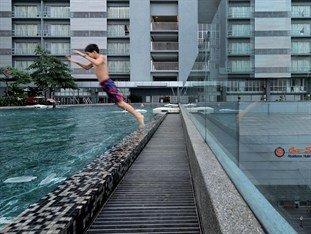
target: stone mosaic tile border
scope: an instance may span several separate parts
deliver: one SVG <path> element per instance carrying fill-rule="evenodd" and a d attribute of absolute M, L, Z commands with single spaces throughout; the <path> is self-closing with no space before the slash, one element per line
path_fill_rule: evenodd
<path fill-rule="evenodd" d="M 32 205 L 13 220 L 13 222 L 5 226 L 0 232 L 5 234 L 14 233 L 36 234 L 43 233 L 48 233 L 52 234 L 61 233 L 83 233 L 88 227 L 107 199 L 128 169 L 137 157 L 164 119 L 166 115 L 157 115 L 152 122 L 146 125 L 144 130 L 138 130 L 127 136 L 120 142 L 84 168 L 82 171 L 68 179 L 61 184 L 54 190 Z"/>

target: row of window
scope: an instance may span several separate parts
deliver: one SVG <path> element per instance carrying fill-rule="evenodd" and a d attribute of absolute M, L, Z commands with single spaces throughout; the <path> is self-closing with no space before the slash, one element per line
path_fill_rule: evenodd
<path fill-rule="evenodd" d="M 70 16 L 70 7 L 68 6 L 44 6 L 44 9 L 41 13 L 40 6 L 36 5 L 29 5 L 25 6 L 21 5 L 16 5 L 12 8 L 14 9 L 12 15 L 13 17 L 28 18 L 48 17 L 55 18 L 69 18 Z"/>
<path fill-rule="evenodd" d="M 250 18 L 252 15 L 252 8 L 248 6 L 231 6 L 230 8 L 229 6 L 229 10 L 228 14 L 229 18 Z M 311 17 L 311 6 L 307 5 L 301 5 L 297 6 L 292 6 L 291 11 L 291 16 L 294 17 Z"/>
<path fill-rule="evenodd" d="M 227 71 L 230 72 L 247 72 L 245 73 L 253 72 L 253 68 L 252 63 L 250 60 L 244 59 L 238 60 L 240 59 L 230 59 L 228 62 L 228 66 Z M 310 73 L 311 71 L 311 58 L 304 58 L 298 59 L 296 58 L 291 60 L 291 65 L 290 72 L 295 73 Z"/>
<path fill-rule="evenodd" d="M 70 7 L 68 6 L 64 6 L 46 5 L 43 7 L 44 11 L 41 11 L 41 6 L 37 5 L 16 5 L 13 7 L 13 11 L 12 16 L 18 18 L 39 18 L 43 17 L 52 18 L 70 18 Z M 123 19 L 128 19 L 129 17 L 129 7 L 108 7 L 108 18 Z"/>
<path fill-rule="evenodd" d="M 243 23 L 245 24 L 240 23 L 242 24 L 229 24 L 228 27 L 228 36 L 245 37 L 250 37 L 252 34 L 252 29 L 251 25 L 247 24 Z M 311 34 L 311 24 L 309 23 L 293 23 L 291 26 L 291 35 L 294 36 L 310 36 Z"/>
<path fill-rule="evenodd" d="M 302 92 L 306 91 L 305 84 L 305 80 L 303 79 L 273 79 L 275 80 L 271 80 L 270 89 L 271 92 Z M 260 80 L 250 80 L 246 81 L 226 81 L 226 90 L 230 92 L 261 92 L 265 91 L 265 86 L 266 88 L 264 81 Z"/>
<path fill-rule="evenodd" d="M 244 41 L 238 42 L 230 42 L 229 40 L 229 46 L 228 53 L 231 54 L 241 54 L 241 55 L 245 54 L 250 55 L 253 49 L 250 42 L 242 42 Z M 311 41 L 292 41 L 291 46 L 291 52 L 294 54 L 310 54 L 311 50 Z"/>

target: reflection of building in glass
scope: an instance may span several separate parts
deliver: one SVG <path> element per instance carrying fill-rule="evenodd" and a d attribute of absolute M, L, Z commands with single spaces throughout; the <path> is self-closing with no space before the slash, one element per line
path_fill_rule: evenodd
<path fill-rule="evenodd" d="M 203 40 L 200 40 L 199 53 L 182 93 L 193 106 L 184 105 L 187 111 L 203 137 L 222 163 L 232 180 L 239 184 L 243 178 L 235 179 L 234 168 L 248 178 L 273 206 L 297 232 L 302 231 L 309 233 L 310 222 L 303 218 L 310 216 L 311 172 L 310 130 L 311 123 L 310 113 L 311 103 L 303 100 L 308 100 L 311 92 L 310 71 L 311 59 L 309 47 L 310 43 L 310 35 L 311 3 L 305 1 L 241 0 L 243 1 L 226 0 L 218 1 L 209 0 L 200 2 L 218 3 L 212 18 L 205 18 L 203 12 L 199 17 L 199 23 L 205 24 L 208 30 Z M 206 64 L 204 71 L 199 72 L 198 68 L 202 62 Z M 238 190 L 250 192 L 250 187 Z M 206 114 L 206 108 L 214 110 Z M 255 199 L 249 204 L 260 202 Z M 301 220 L 305 222 L 302 229 Z M 203 26 L 198 29 L 206 30 Z"/>
<path fill-rule="evenodd" d="M 310 26 L 311 13 L 310 15 L 311 3 L 304 1 L 280 1 L 283 3 L 271 1 L 249 0 L 238 1 L 222 0 L 212 20 L 203 22 L 209 24 L 210 29 L 209 41 L 206 45 L 209 49 L 209 80 L 228 80 L 227 85 L 222 94 L 218 93 L 216 100 L 236 101 L 240 95 L 240 101 L 256 101 L 261 100 L 276 101 L 296 101 L 308 99 L 308 95 L 311 91 L 310 73 L 311 69 L 310 40 Z"/>

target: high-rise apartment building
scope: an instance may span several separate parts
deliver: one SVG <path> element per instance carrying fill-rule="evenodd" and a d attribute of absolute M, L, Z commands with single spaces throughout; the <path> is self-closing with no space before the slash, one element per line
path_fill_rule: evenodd
<path fill-rule="evenodd" d="M 223 0 L 219 2 L 218 9 L 214 12 L 213 20 L 210 20 L 211 28 L 211 39 L 210 58 L 210 73 L 209 80 L 218 80 L 227 81 L 223 83 L 226 88 L 221 91 L 218 100 L 233 101 L 257 101 L 261 100 L 276 101 L 297 101 L 310 99 L 311 87 L 310 77 L 311 69 L 310 43 L 311 15 L 311 2 L 300 0 Z"/>
<path fill-rule="evenodd" d="M 111 77 L 115 80 L 125 96 L 131 94 L 142 97 L 144 102 L 158 102 L 173 96 L 177 96 L 180 88 L 189 75 L 193 63 L 197 54 L 197 30 L 198 8 L 197 1 L 181 0 L 170 0 L 166 1 L 152 0 L 94 0 L 87 2 L 80 0 L 2 0 L 0 4 L 0 56 L 0 67 L 13 66 L 22 70 L 29 66 L 35 59 L 34 49 L 39 45 L 65 61 L 64 55 L 69 54 L 72 49 L 84 50 L 86 44 L 97 43 L 103 54 L 107 55 Z M 75 64 L 71 64 L 72 74 L 79 87 L 79 90 L 62 90 L 56 93 L 56 97 L 66 103 L 93 103 L 105 101 L 105 94 L 99 89 L 99 85 L 93 72 L 84 70 Z"/>
<path fill-rule="evenodd" d="M 142 97 L 144 102 L 177 101 L 177 97 L 189 75 L 198 52 L 198 23 L 207 23 L 209 28 L 210 51 L 208 64 L 201 64 L 200 69 L 209 68 L 208 80 L 224 82 L 218 87 L 223 87 L 212 100 L 225 101 L 237 101 L 279 100 L 296 101 L 310 99 L 311 88 L 310 75 L 311 71 L 310 38 L 311 3 L 303 0 L 169 0 L 94 0 L 90 2 L 79 0 L 29 0 L 2 0 L 0 4 L 0 67 L 10 65 L 23 70 L 30 65 L 35 57 L 33 50 L 38 44 L 62 59 L 73 49 L 83 50 L 88 43 L 96 43 L 108 57 L 111 78 L 115 79 L 125 96 L 132 94 Z M 64 102 L 79 103 L 93 103 L 106 101 L 104 94 L 99 88 L 95 75 L 90 71 L 86 71 L 71 63 L 72 73 L 80 90 L 63 90 L 55 94 Z"/>

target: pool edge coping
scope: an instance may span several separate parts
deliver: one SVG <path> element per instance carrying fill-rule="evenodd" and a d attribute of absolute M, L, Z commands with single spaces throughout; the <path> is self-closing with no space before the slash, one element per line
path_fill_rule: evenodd
<path fill-rule="evenodd" d="M 157 115 L 151 122 L 147 124 L 143 130 L 138 129 L 124 138 L 111 148 L 94 160 L 80 171 L 64 181 L 37 202 L 31 205 L 19 215 L 10 223 L 0 227 L 0 233 L 32 232 L 37 231 L 51 233 L 82 233 L 86 230 L 109 197 L 126 172 L 138 156 L 165 118 L 166 115 Z"/>

